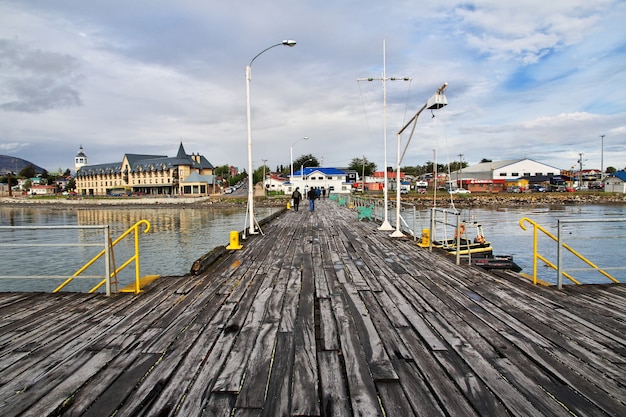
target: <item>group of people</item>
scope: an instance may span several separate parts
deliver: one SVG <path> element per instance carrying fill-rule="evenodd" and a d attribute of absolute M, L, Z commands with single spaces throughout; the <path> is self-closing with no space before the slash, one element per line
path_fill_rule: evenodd
<path fill-rule="evenodd" d="M 326 198 L 326 190 L 322 187 L 323 188 L 315 187 L 311 187 L 306 194 L 307 198 L 309 201 L 309 208 L 312 213 L 315 207 L 314 201 L 319 198 Z M 296 187 L 295 191 L 291 195 L 294 210 L 297 211 L 299 210 L 299 204 L 301 199 L 303 199 L 303 195 L 299 192 L 299 187 Z"/>

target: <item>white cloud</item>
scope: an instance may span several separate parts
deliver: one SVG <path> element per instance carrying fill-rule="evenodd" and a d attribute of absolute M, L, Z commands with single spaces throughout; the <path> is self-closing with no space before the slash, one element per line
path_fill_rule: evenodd
<path fill-rule="evenodd" d="M 382 168 L 382 87 L 380 81 L 358 86 L 357 77 L 382 76 L 382 41 L 387 45 L 387 76 L 412 76 L 410 91 L 406 83 L 387 82 L 388 165 L 395 157 L 395 134 L 407 116 L 413 114 L 445 80 L 449 105 L 434 118 L 422 114 L 404 163 L 421 164 L 433 159 L 433 147 L 442 155 L 463 152 L 465 161 L 476 162 L 483 158 L 504 159 L 527 156 L 555 166 L 568 167 L 580 151 L 589 155 L 589 164 L 599 165 L 598 135 L 606 133 L 605 165 L 626 166 L 626 114 L 626 102 L 623 81 L 626 70 L 626 37 L 620 23 L 626 20 L 626 5 L 617 1 L 477 1 L 473 3 L 410 1 L 343 1 L 318 3 L 276 1 L 239 6 L 213 1 L 48 2 L 26 1 L 1 3 L 0 43 L 6 46 L 0 53 L 0 106 L 0 149 L 50 169 L 70 165 L 81 143 L 93 164 L 120 160 L 125 151 L 174 155 L 181 139 L 189 152 L 200 152 L 216 165 L 246 166 L 245 64 L 266 47 L 287 37 L 298 40 L 296 48 L 275 48 L 254 62 L 252 84 L 252 119 L 255 166 L 266 158 L 270 167 L 289 164 L 289 146 L 301 136 L 311 137 L 294 148 L 294 157 L 310 152 L 329 165 L 344 165 L 363 154 Z M 23 144 L 11 151 L 7 144 Z"/>

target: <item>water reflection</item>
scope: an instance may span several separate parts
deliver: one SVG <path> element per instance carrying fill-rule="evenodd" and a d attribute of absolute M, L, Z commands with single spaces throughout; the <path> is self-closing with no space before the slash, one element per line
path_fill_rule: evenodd
<path fill-rule="evenodd" d="M 141 275 L 183 275 L 188 273 L 194 261 L 216 246 L 228 244 L 230 231 L 244 229 L 245 208 L 208 208 L 170 207 L 148 208 L 135 207 L 129 208 L 83 208 L 79 209 L 36 207 L 0 207 L 0 225 L 12 226 L 35 225 L 109 225 L 111 237 L 115 239 L 140 220 L 145 219 L 151 223 L 150 233 L 140 233 L 141 259 L 140 257 Z M 30 247 L 22 248 L 7 246 L 0 247 L 0 276 L 39 276 L 44 275 L 69 276 L 100 251 L 104 242 L 102 232 L 82 229 L 74 230 L 48 230 L 1 231 L 0 239 L 6 243 L 30 243 Z M 42 283 L 37 280 L 0 280 L 0 291 L 50 291 L 64 280 L 59 278 Z M 115 249 L 115 262 L 117 267 L 133 255 L 133 238 L 121 242 Z M 120 277 L 120 283 L 131 283 L 135 275 L 133 268 L 128 268 Z M 256 216 L 259 221 L 279 209 L 258 207 Z M 40 247 L 35 245 L 45 243 L 79 242 L 78 246 Z M 68 290 L 83 291 L 95 282 L 92 278 L 88 283 L 76 283 Z M 100 275 L 104 269 L 104 264 L 97 263 L 92 267 Z M 91 244 L 100 244 L 92 248 Z"/>
<path fill-rule="evenodd" d="M 182 275 L 188 273 L 193 262 L 216 246 L 227 245 L 230 231 L 244 229 L 245 208 L 192 208 L 188 207 L 128 208 L 64 208 L 0 206 L 0 225 L 109 225 L 113 240 L 141 219 L 151 222 L 151 231 L 140 236 L 142 275 Z M 88 245 L 103 244 L 102 232 L 90 230 L 59 231 L 55 230 L 27 230 L 23 231 L 0 231 L 0 241 L 8 246 L 0 246 L 0 275 L 70 275 L 103 248 Z M 512 255 L 525 273 L 532 274 L 532 230 L 522 230 L 519 225 L 520 218 L 529 217 L 556 235 L 557 219 L 610 218 L 626 218 L 626 205 L 562 205 L 553 207 L 495 208 L 477 208 L 461 211 L 463 220 L 477 221 L 481 223 L 487 239 L 492 242 L 495 254 Z M 563 233 L 570 245 L 602 267 L 623 268 L 626 254 L 626 223 L 590 223 L 564 226 Z M 33 280 L 12 280 L 0 279 L 0 291 L 23 291 L 32 290 L 51 291 L 62 279 L 40 286 Z M 115 250 L 115 261 L 118 266 L 133 254 L 133 239 L 122 242 Z M 550 259 L 556 262 L 556 243 L 540 235 L 540 250 Z M 417 223 L 412 227 L 418 231 L 429 227 L 430 210 L 422 210 L 415 214 Z M 33 245 L 44 240 L 48 242 L 80 242 L 78 247 L 40 247 Z M 556 283 L 556 272 L 541 265 L 538 269 L 541 279 Z M 570 269 L 575 270 L 586 266 L 566 254 L 564 260 Z M 258 221 L 279 209 L 259 207 L 257 211 Z M 619 270 L 610 273 L 622 282 L 626 282 L 625 270 Z M 130 269 L 120 280 L 132 283 L 134 270 Z M 595 271 L 592 282 L 609 282 Z M 20 247 L 14 245 L 27 243 L 31 246 Z M 103 265 L 95 265 L 102 270 Z"/>

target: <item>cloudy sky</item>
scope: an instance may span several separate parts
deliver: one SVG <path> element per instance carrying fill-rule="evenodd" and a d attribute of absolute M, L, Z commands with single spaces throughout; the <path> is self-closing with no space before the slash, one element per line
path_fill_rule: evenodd
<path fill-rule="evenodd" d="M 347 166 L 354 157 L 364 157 L 384 167 L 384 120 L 387 124 L 388 166 L 396 163 L 397 133 L 445 81 L 448 107 L 421 113 L 402 165 L 422 165 L 436 157 L 441 164 L 461 158 L 471 165 L 485 158 L 496 160 L 530 158 L 565 170 L 576 164 L 582 152 L 585 168 L 600 168 L 603 148 L 604 167 L 626 168 L 626 1 L 609 0 L 481 0 L 473 1 L 375 0 L 259 1 L 175 0 L 0 0 L 0 154 L 22 157 L 50 170 L 70 168 L 81 144 L 91 164 L 121 161 L 124 152 L 174 156 L 181 140 L 188 153 L 201 153 L 215 165 L 247 166 L 246 90 L 245 68 L 259 52 L 288 38 L 298 41 L 296 47 L 273 47 L 253 62 L 251 83 L 253 158 L 255 168 L 266 160 L 269 167 L 289 164 L 291 146 L 295 159 L 310 152 L 327 166 Z M 387 90 L 385 114 L 383 87 Z M 410 76 L 410 81 L 390 80 Z"/>

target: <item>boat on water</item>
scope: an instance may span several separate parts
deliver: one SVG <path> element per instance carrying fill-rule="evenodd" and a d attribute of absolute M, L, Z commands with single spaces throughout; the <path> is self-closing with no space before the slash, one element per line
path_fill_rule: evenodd
<path fill-rule="evenodd" d="M 431 247 L 440 249 L 453 256 L 460 255 L 461 258 L 468 260 L 470 264 L 487 270 L 510 270 L 515 272 L 519 272 L 523 269 L 515 263 L 511 255 L 494 255 L 491 243 L 485 239 L 483 230 L 481 224 L 476 222 L 461 222 L 456 230 L 452 239 L 434 240 L 431 243 L 430 236 L 430 231 L 426 229 L 422 231 L 422 240 L 418 242 L 418 246 L 423 247 Z M 469 225 L 475 231 L 473 236 L 469 236 L 467 230 Z"/>
<path fill-rule="evenodd" d="M 513 256 L 509 255 L 492 255 L 488 256 L 482 257 L 479 256 L 471 258 L 471 265 L 479 267 L 488 270 L 510 270 L 514 272 L 521 272 L 522 268 L 513 261 Z"/>
<path fill-rule="evenodd" d="M 462 256 L 466 255 L 470 255 L 474 256 L 478 255 L 487 256 L 492 254 L 493 250 L 490 242 L 486 241 L 484 235 L 481 223 L 472 222 L 474 223 L 461 222 L 457 230 L 455 227 L 454 237 L 450 239 L 436 240 L 430 241 L 430 235 L 422 235 L 422 240 L 418 245 L 422 247 L 432 247 L 441 249 L 453 255 L 458 254 Z M 469 224 L 475 231 L 474 237 L 468 236 L 467 227 Z"/>

